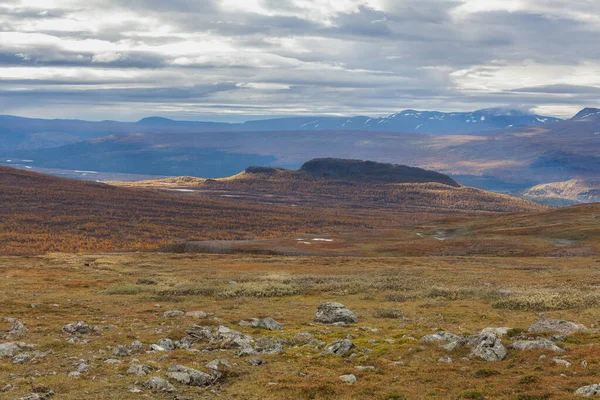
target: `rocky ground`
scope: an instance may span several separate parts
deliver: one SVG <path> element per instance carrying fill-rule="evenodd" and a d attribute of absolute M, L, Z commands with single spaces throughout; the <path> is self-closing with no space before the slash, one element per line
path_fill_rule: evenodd
<path fill-rule="evenodd" d="M 128 253 L 124 254 L 70 255 L 56 254 L 40 257 L 0 258 L 0 296 L 3 306 L 0 322 L 0 399 L 201 399 L 205 398 L 270 399 L 292 398 L 305 399 L 564 399 L 600 395 L 600 294 L 597 278 L 600 261 L 590 258 L 348 258 Z"/>

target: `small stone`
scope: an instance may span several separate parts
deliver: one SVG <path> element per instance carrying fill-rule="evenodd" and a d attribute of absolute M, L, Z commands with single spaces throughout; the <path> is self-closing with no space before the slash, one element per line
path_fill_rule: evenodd
<path fill-rule="evenodd" d="M 351 374 L 347 375 L 343 375 L 339 376 L 339 379 L 344 382 L 348 384 L 355 384 L 357 381 L 357 379 L 355 375 Z"/>
<path fill-rule="evenodd" d="M 267 364 L 268 363 L 264 360 L 259 358 L 251 358 L 247 361 L 253 366 L 258 366 Z"/>
<path fill-rule="evenodd" d="M 588 329 L 584 325 L 564 320 L 559 320 L 543 319 L 535 322 L 528 328 L 528 332 L 557 332 L 564 335 L 568 335 L 573 333 Z"/>
<path fill-rule="evenodd" d="M 163 317 L 168 318 L 172 317 L 176 317 L 185 315 L 185 313 L 184 311 L 176 310 L 171 310 L 163 313 Z"/>
<path fill-rule="evenodd" d="M 151 377 L 148 381 L 144 382 L 143 386 L 153 391 L 158 392 L 175 392 L 176 390 L 174 386 L 164 379 L 157 377 Z"/>
<path fill-rule="evenodd" d="M 133 342 L 128 346 L 130 351 L 135 352 L 140 352 L 144 350 L 145 346 L 143 343 L 138 340 L 137 340 Z"/>
<path fill-rule="evenodd" d="M 191 386 L 206 386 L 210 385 L 216 381 L 214 377 L 210 375 L 200 371 L 180 365 L 176 365 L 168 368 L 166 375 L 171 379 L 183 384 Z"/>
<path fill-rule="evenodd" d="M 598 395 L 600 395 L 600 384 L 593 384 L 587 386 L 581 387 L 574 392 L 574 394 L 583 396 L 588 397 Z"/>
<path fill-rule="evenodd" d="M 89 334 L 91 330 L 89 325 L 83 321 L 79 321 L 77 322 L 68 324 L 64 326 L 63 325 L 62 331 L 65 333 L 73 335 L 85 334 Z"/>
<path fill-rule="evenodd" d="M 354 313 L 343 305 L 343 304 L 335 302 L 327 302 L 319 305 L 315 314 L 315 321 L 323 323 L 331 324 L 339 322 L 344 323 L 357 323 L 358 319 Z"/>
<path fill-rule="evenodd" d="M 442 358 L 438 359 L 438 363 L 453 363 L 453 362 L 452 358 L 448 357 L 440 357 Z"/>
<path fill-rule="evenodd" d="M 108 359 L 103 362 L 106 364 L 112 365 L 117 364 L 122 364 L 123 362 L 123 361 L 116 359 Z"/>
<path fill-rule="evenodd" d="M 132 374 L 138 376 L 145 376 L 151 373 L 152 372 L 152 368 L 148 366 L 132 364 L 128 370 L 127 369 L 127 374 Z"/>
<path fill-rule="evenodd" d="M 176 347 L 174 342 L 173 341 L 173 340 L 166 338 L 168 339 L 160 339 L 156 344 L 167 351 L 171 351 L 175 349 Z"/>
<path fill-rule="evenodd" d="M 374 370 L 375 370 L 375 367 L 373 366 L 357 366 L 354 368 L 361 371 Z"/>
<path fill-rule="evenodd" d="M 190 311 L 185 313 L 185 316 L 201 319 L 204 319 L 208 317 L 209 315 L 209 314 L 203 311 Z"/>
<path fill-rule="evenodd" d="M 571 367 L 572 364 L 569 362 L 565 360 L 556 358 L 552 360 L 557 364 L 565 366 L 567 368 Z"/>
<path fill-rule="evenodd" d="M 13 358 L 12 363 L 15 364 L 24 364 L 28 362 L 34 357 L 32 353 L 27 352 L 22 353 L 18 354 L 14 357 Z"/>
<path fill-rule="evenodd" d="M 77 371 L 73 371 L 68 374 L 69 378 L 76 379 L 80 378 L 81 377 L 81 373 Z"/>
<path fill-rule="evenodd" d="M 211 375 L 217 379 L 223 379 L 227 377 L 230 373 L 232 369 L 231 365 L 227 360 L 223 359 L 217 359 L 212 361 L 205 365 Z"/>
<path fill-rule="evenodd" d="M 356 350 L 356 346 L 350 340 L 344 339 L 345 340 L 338 341 L 327 345 L 325 349 L 324 354 L 333 354 L 337 356 L 348 356 Z"/>
<path fill-rule="evenodd" d="M 121 345 L 118 345 L 113 351 L 113 355 L 119 357 L 126 357 L 131 355 L 131 353 L 129 349 L 125 346 Z"/>

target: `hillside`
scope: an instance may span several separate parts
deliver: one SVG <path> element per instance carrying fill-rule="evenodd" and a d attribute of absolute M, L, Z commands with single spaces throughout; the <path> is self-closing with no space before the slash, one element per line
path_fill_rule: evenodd
<path fill-rule="evenodd" d="M 0 254 L 35 254 L 50 251 L 101 251 L 121 249 L 155 249 L 163 245 L 184 240 L 253 239 L 283 237 L 309 232 L 314 233 L 353 229 L 370 229 L 412 224 L 459 213 L 498 212 L 539 210 L 541 206 L 518 199 L 488 193 L 475 189 L 449 186 L 438 183 L 404 184 L 351 183 L 338 181 L 328 184 L 322 179 L 283 170 L 273 174 L 247 172 L 233 178 L 221 180 L 176 179 L 139 186 L 158 187 L 162 189 L 127 188 L 60 178 L 0 166 L 0 203 Z M 188 189 L 198 185 L 202 190 Z"/>
<path fill-rule="evenodd" d="M 537 185 L 523 192 L 523 197 L 536 201 L 551 202 L 558 202 L 587 203 L 600 202 L 600 180 L 588 179 L 572 179 L 572 180 L 561 182 L 556 182 L 545 184 Z"/>
<path fill-rule="evenodd" d="M 213 197 L 234 197 L 241 200 L 250 200 L 273 204 L 304 205 L 322 205 L 363 209 L 386 209 L 398 212 L 437 213 L 444 214 L 460 212 L 514 212 L 538 210 L 544 207 L 521 199 L 461 186 L 449 177 L 439 173 L 418 168 L 381 163 L 327 158 L 308 161 L 297 170 L 265 167 L 251 167 L 239 174 L 228 178 L 216 179 L 206 179 L 189 177 L 169 178 L 147 181 L 114 183 L 121 186 L 152 188 L 163 190 L 186 190 L 190 194 Z"/>

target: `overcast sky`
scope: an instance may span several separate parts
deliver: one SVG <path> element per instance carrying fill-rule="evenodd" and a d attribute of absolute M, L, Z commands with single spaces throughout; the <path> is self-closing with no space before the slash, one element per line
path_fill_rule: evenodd
<path fill-rule="evenodd" d="M 156 114 L 181 119 L 242 120 L 264 116 L 311 114 L 359 115 L 381 116 L 409 108 L 448 111 L 472 110 L 496 106 L 511 106 L 557 116 L 570 116 L 583 106 L 600 106 L 600 4 L 595 0 L 183 0 L 0 0 L 0 113 L 26 116 L 129 120 Z"/>

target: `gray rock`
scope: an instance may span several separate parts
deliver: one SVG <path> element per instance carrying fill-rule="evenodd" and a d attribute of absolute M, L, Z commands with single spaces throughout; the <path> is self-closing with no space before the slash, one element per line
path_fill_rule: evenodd
<path fill-rule="evenodd" d="M 217 359 L 212 361 L 205 365 L 211 375 L 216 379 L 223 379 L 227 377 L 231 372 L 232 368 L 230 364 L 227 360 L 223 359 Z"/>
<path fill-rule="evenodd" d="M 273 318 L 267 317 L 269 318 L 259 319 L 254 318 L 249 322 L 249 326 L 269 330 L 281 330 L 283 329 L 281 325 L 275 320 Z"/>
<path fill-rule="evenodd" d="M 72 323 L 63 326 L 62 331 L 65 333 L 73 335 L 86 334 L 90 334 L 91 330 L 89 325 L 83 321 L 80 321 Z"/>
<path fill-rule="evenodd" d="M 78 372 L 81 374 L 87 373 L 90 371 L 90 367 L 89 365 L 85 363 L 82 363 L 78 365 L 76 372 Z"/>
<path fill-rule="evenodd" d="M 373 370 L 377 369 L 373 366 L 356 366 L 355 369 L 362 371 Z"/>
<path fill-rule="evenodd" d="M 489 362 L 496 362 L 501 361 L 507 356 L 507 351 L 501 342 L 501 340 L 497 338 L 495 334 L 491 333 L 486 333 L 472 336 L 470 340 L 472 349 L 471 356 L 477 357 Z"/>
<path fill-rule="evenodd" d="M 343 375 L 339 376 L 339 379 L 344 382 L 348 384 L 355 384 L 357 381 L 357 379 L 355 375 L 351 374 L 347 375 Z"/>
<path fill-rule="evenodd" d="M 258 366 L 267 364 L 267 361 L 264 360 L 260 358 L 251 358 L 247 361 L 253 366 Z"/>
<path fill-rule="evenodd" d="M 571 367 L 572 365 L 571 363 L 565 360 L 557 358 L 554 358 L 553 361 L 557 364 L 565 366 L 567 368 Z"/>
<path fill-rule="evenodd" d="M 211 327 L 207 326 L 194 325 L 188 330 L 188 334 L 191 339 L 196 342 L 209 342 L 214 339 L 214 335 Z"/>
<path fill-rule="evenodd" d="M 504 336 L 512 329 L 508 327 L 487 327 L 489 328 L 485 328 L 481 331 L 481 335 L 482 334 L 490 333 L 495 335 L 499 338 L 503 337 Z"/>
<path fill-rule="evenodd" d="M 198 370 L 179 365 L 169 367 L 166 375 L 171 379 L 183 384 L 191 386 L 206 386 L 210 385 L 216 381 L 214 377 Z"/>
<path fill-rule="evenodd" d="M 588 329 L 584 325 L 564 320 L 559 320 L 543 319 L 535 322 L 528 328 L 528 332 L 557 332 L 564 335 L 568 335 L 573 333 Z"/>
<path fill-rule="evenodd" d="M 43 306 L 43 303 L 33 303 L 29 305 L 31 306 L 29 307 L 34 308 L 38 308 Z"/>
<path fill-rule="evenodd" d="M 514 349 L 521 350 L 536 350 L 538 349 L 549 350 L 557 352 L 563 352 L 564 350 L 549 340 L 541 338 L 533 340 L 526 340 L 514 342 L 510 347 Z"/>
<path fill-rule="evenodd" d="M 122 360 L 114 359 L 108 359 L 103 362 L 106 364 L 113 365 L 118 364 L 122 364 L 123 362 Z"/>
<path fill-rule="evenodd" d="M 587 386 L 581 387 L 574 392 L 574 394 L 583 396 L 588 397 L 598 395 L 600 395 L 600 384 L 593 384 Z"/>
<path fill-rule="evenodd" d="M 317 322 L 331 324 L 340 322 L 345 323 L 357 323 L 358 319 L 356 315 L 350 310 L 343 305 L 339 303 L 335 302 L 328 302 L 320 305 L 317 309 L 315 316 L 315 321 Z"/>
<path fill-rule="evenodd" d="M 210 314 L 203 311 L 190 311 L 185 313 L 185 316 L 201 319 L 204 319 L 208 317 L 209 315 Z"/>
<path fill-rule="evenodd" d="M 453 362 L 452 358 L 448 357 L 440 357 L 442 358 L 438 359 L 438 363 L 453 363 Z"/>
<path fill-rule="evenodd" d="M 0 343 L 0 357 L 13 357 L 22 352 L 27 351 L 33 349 L 33 345 L 28 345 L 22 342 L 10 342 L 6 343 Z"/>
<path fill-rule="evenodd" d="M 53 396 L 54 396 L 55 393 L 51 390 L 50 390 L 43 393 L 32 393 L 24 397 L 19 398 L 19 400 L 46 400 Z"/>
<path fill-rule="evenodd" d="M 3 337 L 3 339 L 8 340 L 12 340 L 22 338 L 26 336 L 28 330 L 22 322 L 15 320 L 9 322 L 13 322 L 12 326 L 9 330 Z"/>
<path fill-rule="evenodd" d="M 153 391 L 158 392 L 175 392 L 176 388 L 166 380 L 159 377 L 152 377 L 147 381 L 143 383 L 143 386 Z"/>
<path fill-rule="evenodd" d="M 324 351 L 324 354 L 333 354 L 337 356 L 347 356 L 351 354 L 356 351 L 356 347 L 348 338 L 343 340 L 339 341 L 327 345 Z"/>
<path fill-rule="evenodd" d="M 28 362 L 34 358 L 33 354 L 28 352 L 24 352 L 14 356 L 12 362 L 14 364 L 24 364 Z"/>
<path fill-rule="evenodd" d="M 77 371 L 72 371 L 74 372 L 70 372 L 68 375 L 69 378 L 76 379 L 80 378 L 82 374 L 81 373 Z"/>
<path fill-rule="evenodd" d="M 160 339 L 156 344 L 167 351 L 171 351 L 175 349 L 176 348 L 175 344 L 173 340 L 166 338 L 162 338 L 164 339 Z"/>
<path fill-rule="evenodd" d="M 460 337 L 450 332 L 444 331 L 439 331 L 434 334 L 423 336 L 420 340 L 421 343 L 431 343 L 448 342 L 452 342 L 459 341 Z"/>
<path fill-rule="evenodd" d="M 163 313 L 163 317 L 168 318 L 172 317 L 176 317 L 185 315 L 185 313 L 184 311 L 176 310 L 168 310 L 170 311 L 166 311 Z"/>
<path fill-rule="evenodd" d="M 270 336 L 264 336 L 266 337 L 261 337 L 256 340 L 254 347 L 255 351 L 259 353 L 266 354 L 275 355 L 273 354 L 278 354 L 284 351 L 284 343 L 282 339 Z"/>
<path fill-rule="evenodd" d="M 176 347 L 180 349 L 190 349 L 193 345 L 194 344 L 193 340 L 189 337 L 184 337 L 179 341 L 175 343 Z"/>
<path fill-rule="evenodd" d="M 152 368 L 148 366 L 144 365 L 140 365 L 132 364 L 127 371 L 127 374 L 132 374 L 138 376 L 144 376 L 148 375 L 152 372 Z"/>
<path fill-rule="evenodd" d="M 231 347 L 245 348 L 252 347 L 253 342 L 253 338 L 238 331 L 232 330 L 224 326 L 220 326 L 216 332 L 215 338 L 213 341 L 217 344 L 222 348 L 233 348 Z"/>
<path fill-rule="evenodd" d="M 126 357 L 131 355 L 131 353 L 129 349 L 125 346 L 121 345 L 118 345 L 118 346 L 114 348 L 113 353 L 114 356 L 121 357 Z"/>
<path fill-rule="evenodd" d="M 150 350 L 156 352 L 165 352 L 168 351 L 164 348 L 156 344 L 152 344 L 150 347 Z"/>
<path fill-rule="evenodd" d="M 145 346 L 141 341 L 137 340 L 133 342 L 128 346 L 128 347 L 131 352 L 140 352 L 144 350 Z"/>

